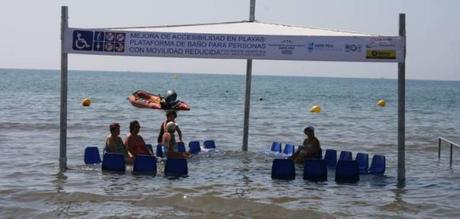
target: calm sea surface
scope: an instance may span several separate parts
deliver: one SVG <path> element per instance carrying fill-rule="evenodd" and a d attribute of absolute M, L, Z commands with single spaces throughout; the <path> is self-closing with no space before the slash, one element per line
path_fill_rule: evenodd
<path fill-rule="evenodd" d="M 454 150 L 454 167 L 449 169 L 448 146 L 444 145 L 441 161 L 437 160 L 437 137 L 442 136 L 460 143 L 460 82 L 428 81 L 407 81 L 406 126 L 406 167 L 407 185 L 399 189 L 396 182 L 397 152 L 397 81 L 386 79 L 360 79 L 253 76 L 248 153 L 241 152 L 245 78 L 241 75 L 216 75 L 73 71 L 69 72 L 68 113 L 68 171 L 58 174 L 60 87 L 60 72 L 47 70 L 0 70 L 0 167 L 0 218 L 46 218 L 148 217 L 219 218 L 223 217 L 300 218 L 368 217 L 391 218 L 454 218 L 460 216 L 460 150 Z M 141 122 L 141 134 L 148 143 L 155 144 L 160 125 L 165 116 L 162 111 L 135 108 L 128 103 L 127 96 L 138 88 L 160 94 L 175 88 L 180 99 L 190 103 L 191 111 L 179 113 L 177 121 L 181 127 L 185 141 L 215 139 L 218 149 L 216 153 L 204 153 L 189 160 L 189 177 L 175 180 L 168 180 L 162 176 L 163 162 L 159 163 L 159 174 L 155 177 L 132 175 L 130 169 L 123 175 L 102 173 L 99 166 L 85 166 L 83 160 L 83 152 L 86 145 L 98 145 L 101 152 L 110 122 L 121 123 L 121 137 L 126 137 L 129 121 L 136 119 Z M 329 181 L 322 183 L 303 181 L 301 168 L 297 168 L 297 178 L 292 181 L 271 180 L 270 173 L 273 158 L 265 153 L 272 141 L 300 144 L 304 138 L 302 129 L 309 125 L 313 125 L 324 150 L 328 148 L 351 151 L 385 155 L 388 161 L 385 176 L 362 176 L 359 183 L 350 185 L 335 184 L 333 171 L 329 173 Z M 322 112 L 318 114 L 309 113 L 309 107 L 321 104 Z M 87 96 L 94 102 L 87 108 L 81 107 L 80 102 Z M 375 103 L 382 98 L 386 100 L 387 106 L 382 108 Z"/>

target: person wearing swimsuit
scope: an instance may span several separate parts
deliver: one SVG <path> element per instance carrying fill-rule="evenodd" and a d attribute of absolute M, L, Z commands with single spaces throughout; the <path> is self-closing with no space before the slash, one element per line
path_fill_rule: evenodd
<path fill-rule="evenodd" d="M 168 122 L 166 125 L 165 129 L 166 131 L 163 135 L 162 142 L 161 142 L 166 148 L 166 155 L 168 159 L 171 158 L 188 158 L 190 157 L 190 153 L 186 152 L 178 152 L 177 149 L 177 143 L 175 139 L 175 135 L 174 133 L 176 130 L 176 124 L 173 122 Z"/>
<path fill-rule="evenodd" d="M 145 142 L 141 135 L 138 134 L 141 127 L 140 126 L 139 122 L 137 120 L 133 120 L 135 121 L 130 122 L 130 133 L 125 140 L 125 144 L 128 151 L 132 156 L 143 155 L 152 155 L 153 157 L 153 152 L 148 149 L 145 144 Z"/>
<path fill-rule="evenodd" d="M 165 132 L 167 123 L 170 122 L 174 122 L 175 124 L 175 120 L 177 117 L 177 113 L 173 110 L 168 110 L 166 113 L 166 119 L 161 125 L 159 134 L 157 140 L 159 145 L 160 144 L 161 144 L 163 136 L 163 135 Z M 183 142 L 182 137 L 182 133 L 179 127 L 176 122 L 176 127 L 175 129 L 177 133 L 179 138 L 179 142 Z"/>
<path fill-rule="evenodd" d="M 303 145 L 299 147 L 297 151 L 290 157 L 295 163 L 302 164 L 308 159 L 315 158 L 320 158 L 322 150 L 321 149 L 319 140 L 315 137 L 314 128 L 311 126 L 309 126 L 304 129 L 304 133 L 308 136 L 303 140 Z"/>
<path fill-rule="evenodd" d="M 119 153 L 123 154 L 127 163 L 131 163 L 132 161 L 121 138 L 120 136 L 119 138 L 120 130 L 120 125 L 117 123 L 114 123 L 110 124 L 109 129 L 111 134 L 106 138 L 105 145 L 105 149 L 104 147 L 105 152 L 114 153 Z"/>

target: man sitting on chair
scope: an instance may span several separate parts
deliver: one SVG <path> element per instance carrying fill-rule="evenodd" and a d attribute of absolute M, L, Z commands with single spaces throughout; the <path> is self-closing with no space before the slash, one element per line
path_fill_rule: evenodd
<path fill-rule="evenodd" d="M 300 146 L 296 152 L 290 157 L 295 163 L 302 164 L 308 159 L 313 158 L 320 158 L 321 156 L 321 149 L 319 140 L 315 137 L 314 130 L 313 126 L 309 126 L 304 129 L 304 132 L 307 136 L 304 141 L 302 146 Z"/>

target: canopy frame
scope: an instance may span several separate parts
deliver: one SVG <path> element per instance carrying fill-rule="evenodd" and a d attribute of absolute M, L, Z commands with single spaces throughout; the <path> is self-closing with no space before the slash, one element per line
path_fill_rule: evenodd
<path fill-rule="evenodd" d="M 65 171 L 67 168 L 67 97 L 68 83 L 68 51 L 66 43 L 66 34 L 69 28 L 68 21 L 68 6 L 62 6 L 61 11 L 61 60 L 60 105 L 60 139 L 59 162 L 60 171 Z M 397 179 L 399 184 L 404 186 L 405 182 L 405 72 L 406 50 L 406 35 L 405 14 L 401 13 L 399 16 L 399 36 L 401 39 L 404 47 L 403 52 L 404 56 L 402 60 L 398 61 L 398 141 L 398 160 Z M 252 58 L 247 58 L 246 77 L 244 115 L 243 137 L 242 144 L 242 151 L 248 151 L 248 146 L 249 120 L 250 108 L 251 85 L 252 77 Z M 251 0 L 250 6 L 249 21 L 254 23 L 255 19 L 255 0 Z"/>

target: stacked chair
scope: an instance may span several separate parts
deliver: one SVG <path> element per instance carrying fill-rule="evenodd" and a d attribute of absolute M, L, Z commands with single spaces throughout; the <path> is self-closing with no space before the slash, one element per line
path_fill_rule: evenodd
<path fill-rule="evenodd" d="M 215 141 L 213 140 L 207 140 L 203 142 L 204 148 L 209 149 L 216 149 Z"/>
<path fill-rule="evenodd" d="M 295 146 L 292 144 L 286 144 L 284 148 L 283 153 L 287 156 L 292 156 L 294 154 L 295 150 Z"/>
<path fill-rule="evenodd" d="M 187 176 L 188 174 L 188 169 L 187 160 L 185 159 L 167 159 L 165 165 L 164 171 L 164 175 L 168 177 L 178 177 Z"/>
<path fill-rule="evenodd" d="M 189 153 L 193 154 L 197 154 L 201 152 L 201 147 L 199 141 L 190 141 L 189 144 Z"/>
<path fill-rule="evenodd" d="M 272 164 L 272 168 L 271 175 L 272 179 L 291 180 L 295 179 L 295 168 L 293 160 L 289 159 L 274 159 Z"/>
<path fill-rule="evenodd" d="M 145 155 L 139 155 L 134 158 L 133 165 L 133 174 L 140 175 L 150 175 L 155 176 L 157 173 L 157 162 L 155 158 L 156 157 Z"/>
<path fill-rule="evenodd" d="M 335 170 L 335 181 L 338 183 L 357 183 L 360 179 L 360 174 L 364 174 L 383 175 L 385 171 L 385 164 L 386 166 L 385 156 L 381 155 L 374 155 L 370 167 L 369 166 L 369 154 L 358 152 L 355 159 L 353 159 L 353 155 L 351 151 L 341 151 L 339 156 L 337 156 L 337 151 L 333 149 L 326 149 L 324 156 L 324 159 L 321 157 L 306 160 L 303 166 L 303 179 L 316 182 L 328 180 L 328 169 Z M 274 159 L 272 164 L 271 175 L 272 179 L 276 179 L 291 180 L 295 179 L 295 167 L 294 162 L 290 159 Z M 271 148 L 271 152 L 282 153 L 289 156 L 293 154 L 295 150 L 294 144 L 286 144 L 283 151 L 281 143 L 277 142 L 273 142 Z"/>
<path fill-rule="evenodd" d="M 327 165 L 326 160 L 318 159 L 310 159 L 312 160 L 307 160 L 304 162 L 304 166 L 303 179 L 313 181 L 327 181 L 327 173 L 328 175 L 327 169 Z"/>
<path fill-rule="evenodd" d="M 85 164 L 97 164 L 101 163 L 101 159 L 98 148 L 97 146 L 88 146 L 85 148 L 84 155 L 84 160 Z"/>
<path fill-rule="evenodd" d="M 102 163 L 102 170 L 105 171 L 115 172 L 124 173 L 126 169 L 125 158 L 124 160 L 124 155 L 119 153 L 104 153 Z"/>

